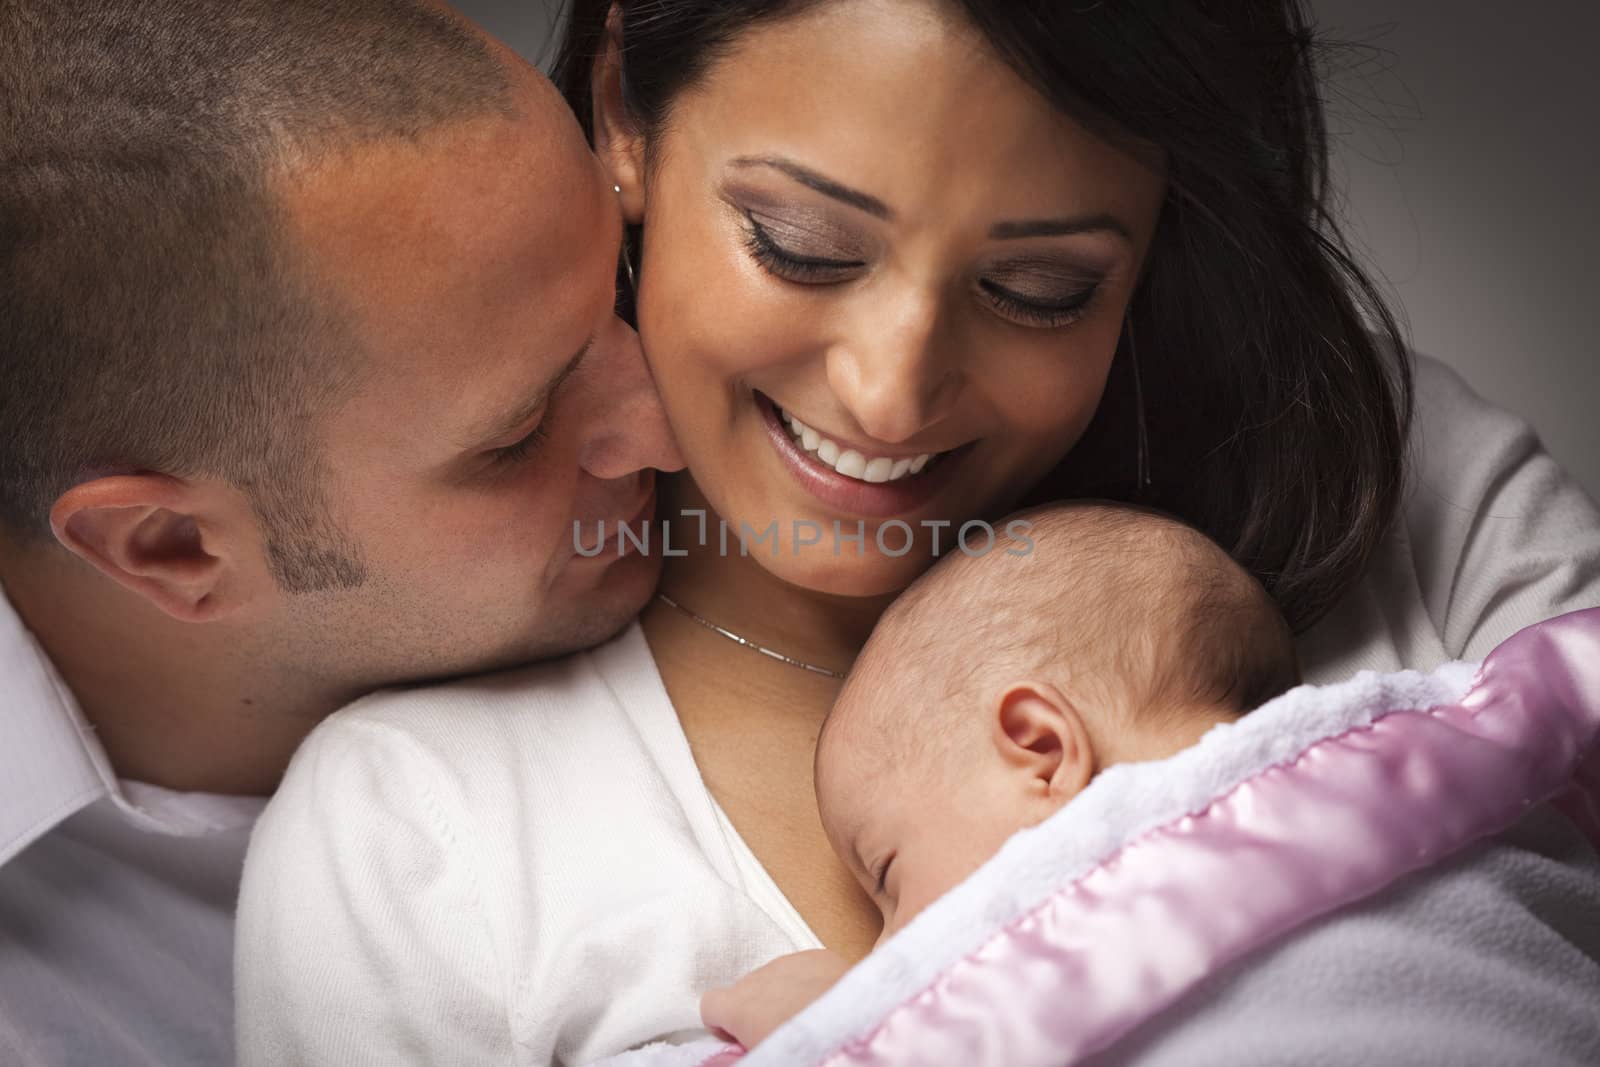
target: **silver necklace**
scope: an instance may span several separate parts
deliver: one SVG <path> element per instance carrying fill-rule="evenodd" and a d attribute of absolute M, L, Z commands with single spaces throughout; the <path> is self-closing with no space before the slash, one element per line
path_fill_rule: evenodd
<path fill-rule="evenodd" d="M 763 646 L 712 622 L 688 609 L 663 592 L 658 592 L 657 597 L 666 604 L 679 611 L 698 624 L 736 643 L 779 661 L 804 670 L 833 679 L 844 679 L 845 674 L 787 656 L 775 650 Z"/>

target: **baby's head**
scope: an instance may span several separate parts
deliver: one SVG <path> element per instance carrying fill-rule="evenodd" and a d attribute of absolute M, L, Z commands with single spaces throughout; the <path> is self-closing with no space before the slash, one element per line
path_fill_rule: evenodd
<path fill-rule="evenodd" d="M 1213 725 L 1237 717 L 1299 683 L 1291 632 L 1261 586 L 1208 538 L 1173 518 L 1122 505 L 1073 502 L 1023 513 L 1030 541 L 1002 541 L 984 557 L 951 554 L 911 586 L 886 612 L 857 660 L 823 729 L 817 748 L 816 785 L 822 818 L 830 840 L 883 910 L 886 935 L 971 873 L 1019 829 L 1036 824 L 1077 795 L 1099 770 L 1114 763 L 1164 758 L 1191 744 Z"/>

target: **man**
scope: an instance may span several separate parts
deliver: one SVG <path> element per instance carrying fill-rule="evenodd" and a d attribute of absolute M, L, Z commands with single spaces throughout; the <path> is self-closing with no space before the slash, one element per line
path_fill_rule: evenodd
<path fill-rule="evenodd" d="M 572 524 L 633 519 L 653 504 L 653 469 L 681 466 L 633 334 L 612 314 L 621 222 L 611 190 L 560 98 L 541 76 L 453 15 L 420 0 L 3 0 L 0 4 L 0 584 L 0 1061 L 7 1064 L 218 1063 L 231 1058 L 231 913 L 249 825 L 304 734 L 336 708 L 377 687 L 502 667 L 601 642 L 634 615 L 654 587 L 656 560 L 575 554 Z"/>

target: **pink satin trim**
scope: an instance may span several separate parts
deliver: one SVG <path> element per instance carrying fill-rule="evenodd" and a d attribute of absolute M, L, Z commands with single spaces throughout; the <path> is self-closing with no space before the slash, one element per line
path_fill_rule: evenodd
<path fill-rule="evenodd" d="M 828 1067 L 957 1064 L 1058 1067 L 1104 1048 L 1169 1005 L 1207 975 L 1316 917 L 1371 895 L 1403 876 L 1512 825 L 1528 808 L 1563 793 L 1568 809 L 1600 818 L 1600 608 L 1559 617 L 1520 632 L 1490 654 L 1460 705 L 1390 712 L 1371 724 L 1316 742 L 1292 762 L 1265 770 L 1213 801 L 1205 810 L 1164 825 L 1129 843 L 1084 876 L 1056 892 L 887 1014 L 875 1029 L 820 1061 Z"/>

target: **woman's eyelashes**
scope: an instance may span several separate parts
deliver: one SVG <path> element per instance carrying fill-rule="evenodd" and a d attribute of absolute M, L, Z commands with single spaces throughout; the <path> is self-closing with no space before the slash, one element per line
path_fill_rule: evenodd
<path fill-rule="evenodd" d="M 802 285 L 824 285 L 845 282 L 861 274 L 869 263 L 860 253 L 845 250 L 818 239 L 815 232 L 746 209 L 745 215 L 745 242 L 749 254 L 765 271 L 782 280 Z M 1011 272 L 1004 275 L 1009 285 L 988 277 L 978 279 L 978 288 L 985 302 L 1002 318 L 1031 328 L 1062 328 L 1083 319 L 1100 290 L 1102 279 L 1078 276 L 1048 294 L 1030 294 L 1019 290 Z"/>
<path fill-rule="evenodd" d="M 1099 282 L 1057 298 L 1027 297 L 984 278 L 979 283 L 979 288 L 1001 316 L 1026 326 L 1044 328 L 1061 328 L 1077 322 L 1087 314 L 1100 290 Z"/>
<path fill-rule="evenodd" d="M 1107 277 L 1102 269 L 1084 264 L 1061 254 L 1031 253 L 991 263 L 980 275 L 977 286 L 983 297 L 1001 317 L 1027 327 L 1061 328 L 1072 324 L 1086 316 Z"/>
<path fill-rule="evenodd" d="M 867 262 L 858 255 L 831 247 L 800 228 L 770 218 L 764 225 L 755 211 L 746 211 L 746 244 L 750 254 L 762 267 L 779 278 L 803 284 L 822 284 L 844 280 L 865 266 Z"/>

